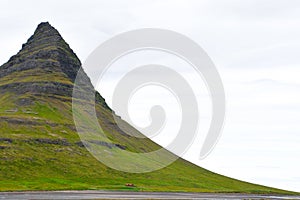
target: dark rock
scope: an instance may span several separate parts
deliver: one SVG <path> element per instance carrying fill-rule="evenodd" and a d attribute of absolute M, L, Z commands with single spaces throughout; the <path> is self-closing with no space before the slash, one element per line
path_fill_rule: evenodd
<path fill-rule="evenodd" d="M 0 138 L 0 142 L 4 142 L 11 143 L 13 142 L 13 140 L 9 138 Z"/>
<path fill-rule="evenodd" d="M 55 139 L 41 138 L 38 138 L 34 139 L 27 140 L 24 142 L 30 142 L 28 143 L 32 142 L 38 144 L 50 144 L 57 145 L 66 146 L 70 146 L 71 144 L 65 139 Z"/>
<path fill-rule="evenodd" d="M 57 123 L 53 123 L 45 121 L 44 121 L 37 119 L 32 119 L 20 118 L 10 117 L 0 116 L 0 120 L 5 121 L 12 124 L 23 125 L 32 125 L 30 126 L 39 125 L 48 125 L 52 127 L 55 127 L 61 125 Z"/>
<path fill-rule="evenodd" d="M 75 144 L 80 147 L 85 147 L 84 143 L 81 141 L 77 142 Z"/>
<path fill-rule="evenodd" d="M 127 147 L 119 144 L 116 144 L 114 145 L 120 149 L 125 150 L 126 148 Z"/>

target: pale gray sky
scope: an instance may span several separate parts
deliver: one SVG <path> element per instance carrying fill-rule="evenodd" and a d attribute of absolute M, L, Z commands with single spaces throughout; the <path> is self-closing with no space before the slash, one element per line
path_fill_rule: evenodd
<path fill-rule="evenodd" d="M 248 181 L 291 190 L 300 191 L 300 122 L 300 60 L 299 56 L 300 48 L 300 1 L 294 0 L 221 0 L 212 1 L 208 0 L 192 0 L 188 1 L 168 0 L 163 1 L 149 0 L 142 1 L 136 0 L 123 1 L 119 0 L 106 1 L 96 0 L 79 1 L 37 0 L 20 1 L 12 0 L 1 0 L 0 5 L 0 21 L 1 33 L 0 42 L 1 46 L 0 63 L 6 62 L 10 56 L 15 54 L 32 34 L 38 23 L 48 20 L 62 35 L 83 62 L 91 51 L 105 40 L 119 33 L 129 30 L 148 27 L 169 29 L 186 35 L 201 45 L 215 63 L 223 80 L 227 99 L 227 108 L 226 121 L 222 136 L 216 148 L 209 157 L 201 161 L 197 160 L 202 138 L 208 126 L 210 113 L 209 108 L 209 102 L 203 86 L 199 81 L 199 97 L 200 109 L 203 113 L 203 121 L 199 136 L 184 157 L 197 164 L 213 171 L 229 176 Z M 150 90 L 136 95 L 131 111 L 137 122 L 141 124 L 147 124 L 147 117 L 143 116 L 145 110 L 143 106 L 150 102 L 144 101 L 145 95 L 149 94 Z M 108 75 L 99 89 L 102 95 L 110 102 L 111 98 L 111 91 L 107 88 L 112 86 L 117 79 L 118 75 Z M 132 56 L 118 65 L 143 63 L 154 57 Z M 170 63 L 166 57 L 159 57 L 155 60 L 175 65 L 174 61 Z M 166 142 L 165 136 L 153 139 L 161 143 Z M 172 118 L 170 124 L 176 124 L 176 119 Z M 173 103 L 170 108 L 165 110 L 172 112 Z M 188 69 L 184 75 L 189 76 Z M 152 98 L 157 97 L 153 91 Z"/>

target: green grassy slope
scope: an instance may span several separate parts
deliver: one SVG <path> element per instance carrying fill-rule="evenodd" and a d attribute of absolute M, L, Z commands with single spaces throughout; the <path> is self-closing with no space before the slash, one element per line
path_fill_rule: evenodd
<path fill-rule="evenodd" d="M 236 180 L 216 174 L 183 160 L 179 159 L 168 167 L 151 173 L 139 174 L 126 173 L 110 169 L 98 161 L 83 147 L 74 125 L 72 114 L 72 100 L 70 93 L 74 79 L 74 74 L 78 69 L 80 62 L 55 29 L 48 24 L 43 23 L 36 31 L 34 35 L 17 55 L 11 58 L 9 62 L 0 67 L 0 178 L 0 191 L 39 190 L 97 189 L 122 190 L 149 191 L 178 191 L 201 192 L 231 192 L 254 193 L 291 193 L 285 191 L 252 184 Z M 159 146 L 148 139 L 142 139 L 128 136 L 121 131 L 114 122 L 111 110 L 106 105 L 103 99 L 99 96 L 96 108 L 99 120 L 108 138 L 116 144 L 122 145 L 128 150 L 136 152 L 144 152 L 156 150 Z M 112 151 L 117 147 L 110 147 L 103 145 L 103 150 Z M 126 187 L 125 183 L 133 183 L 137 187 Z"/>
<path fill-rule="evenodd" d="M 18 109 L 18 111 L 10 113 L 5 113 L 1 112 L 1 117 L 0 126 L 1 138 L 0 144 L 1 148 L 0 171 L 0 191 L 15 190 L 33 190 L 82 189 L 119 189 L 149 191 L 182 191 L 205 192 L 233 192 L 266 193 L 283 192 L 283 191 L 255 185 L 231 179 L 208 171 L 181 159 L 169 166 L 159 171 L 143 174 L 133 174 L 120 172 L 107 167 L 95 159 L 85 148 L 80 146 L 80 140 L 73 128 L 72 120 L 71 101 L 67 99 L 63 102 L 59 99 L 41 97 L 35 100 L 35 104 L 31 106 L 21 107 L 13 107 L 13 109 Z M 137 149 L 147 146 L 149 149 L 156 148 L 156 145 L 150 141 L 136 141 L 129 143 L 123 139 L 123 135 L 116 133 L 110 136 L 115 142 L 130 148 Z M 99 108 L 104 115 L 111 116 L 110 111 L 100 106 Z M 128 188 L 124 186 L 127 182 L 136 184 L 137 188 Z M 6 102 L 1 100 L 2 105 Z M 10 100 L 7 105 L 11 104 Z M 8 106 L 5 108 L 12 108 Z"/>

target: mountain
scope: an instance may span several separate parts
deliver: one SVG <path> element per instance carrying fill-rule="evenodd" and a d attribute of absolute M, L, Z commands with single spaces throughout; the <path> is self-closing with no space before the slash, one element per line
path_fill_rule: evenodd
<path fill-rule="evenodd" d="M 81 62 L 56 29 L 51 26 L 47 21 L 38 25 L 34 33 L 22 47 L 18 53 L 10 58 L 8 62 L 0 67 L 0 185 L 0 191 L 27 190 L 99 189 L 154 191 L 182 191 L 205 192 L 235 192 L 258 193 L 285 193 L 285 191 L 247 183 L 216 174 L 184 160 L 180 159 L 163 169 L 149 173 L 137 174 L 121 172 L 107 167 L 92 156 L 86 149 L 77 134 L 73 119 L 72 106 L 72 93 L 77 72 L 81 66 Z M 113 111 L 109 108 L 100 94 L 94 91 L 88 77 L 84 76 L 87 82 L 86 87 L 93 89 L 87 91 L 96 95 L 96 111 L 101 125 L 107 136 L 114 143 L 109 143 L 105 141 L 94 141 L 94 143 L 101 146 L 109 152 L 115 149 L 119 151 L 146 152 L 161 148 L 149 139 L 129 136 L 120 129 L 114 121 Z M 133 183 L 136 187 L 126 187 L 125 183 Z M 123 123 L 130 129 L 134 129 L 125 122 Z"/>

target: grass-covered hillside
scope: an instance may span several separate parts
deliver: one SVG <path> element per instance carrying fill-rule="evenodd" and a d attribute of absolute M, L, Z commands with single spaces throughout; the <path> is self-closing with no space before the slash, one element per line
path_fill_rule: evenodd
<path fill-rule="evenodd" d="M 192 164 L 182 159 L 178 160 L 166 168 L 154 172 L 141 174 L 134 174 L 117 171 L 107 167 L 93 157 L 82 144 L 74 126 L 72 110 L 72 97 L 73 83 L 80 66 L 80 62 L 69 46 L 55 29 L 47 23 L 41 23 L 34 34 L 23 46 L 20 52 L 0 67 L 0 191 L 39 190 L 100 189 L 119 190 L 155 191 L 223 192 L 264 193 L 288 193 L 283 191 L 236 180 L 219 175 Z M 103 98 L 98 93 L 96 108 L 100 124 L 109 139 L 113 142 L 113 146 L 106 142 L 98 143 L 106 152 L 113 151 L 149 152 L 160 147 L 148 139 L 136 138 L 128 135 L 118 128 L 113 119 L 112 112 L 107 106 Z M 136 187 L 126 187 L 125 183 L 133 183 Z"/>

